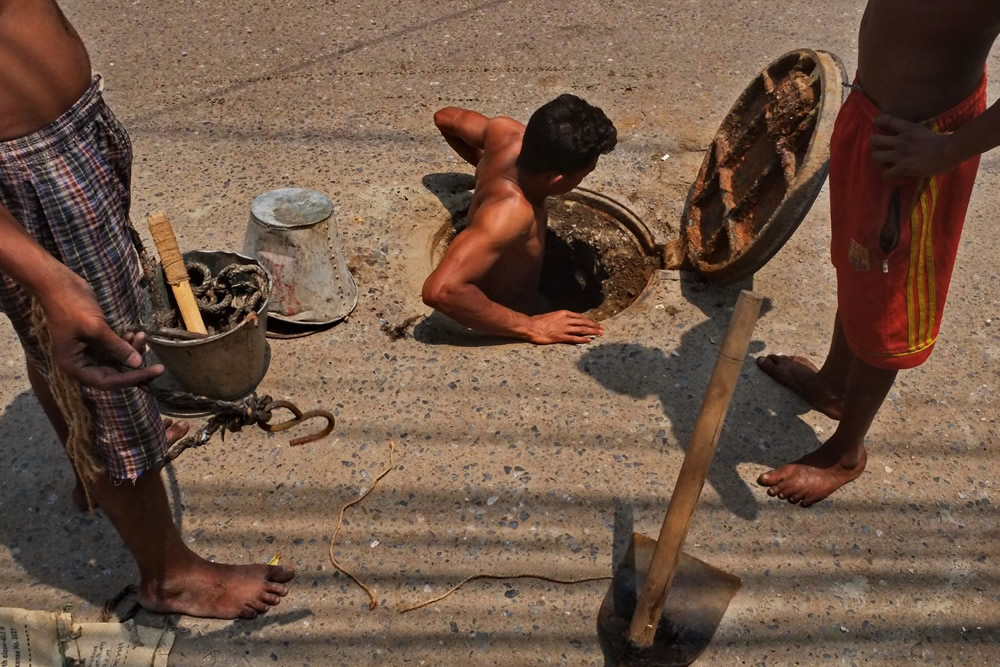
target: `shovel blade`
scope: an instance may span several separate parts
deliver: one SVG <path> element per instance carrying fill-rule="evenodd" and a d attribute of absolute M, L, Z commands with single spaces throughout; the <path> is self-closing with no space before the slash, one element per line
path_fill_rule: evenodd
<path fill-rule="evenodd" d="M 679 667 L 691 664 L 707 647 L 732 599 L 741 585 L 740 579 L 685 553 L 681 554 L 652 647 L 640 647 L 628 640 L 627 633 L 657 541 L 636 533 L 624 560 L 614 577 L 598 614 L 598 632 L 607 665 L 621 667 Z"/>

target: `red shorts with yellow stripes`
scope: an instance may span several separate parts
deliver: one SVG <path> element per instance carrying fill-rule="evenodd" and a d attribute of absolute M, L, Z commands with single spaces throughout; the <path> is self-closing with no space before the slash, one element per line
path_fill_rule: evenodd
<path fill-rule="evenodd" d="M 883 167 L 873 161 L 869 140 L 876 131 L 872 120 L 883 113 L 858 89 L 847 98 L 838 116 L 831 141 L 830 186 L 832 232 L 831 255 L 837 273 L 839 321 L 849 345 L 856 356 L 872 366 L 889 369 L 903 369 L 918 366 L 928 358 L 937 339 L 965 216 L 979 165 L 979 157 L 968 160 L 952 170 L 927 179 L 914 179 L 888 182 L 883 179 Z M 924 125 L 937 133 L 952 132 L 986 109 L 986 77 L 969 98 Z"/>

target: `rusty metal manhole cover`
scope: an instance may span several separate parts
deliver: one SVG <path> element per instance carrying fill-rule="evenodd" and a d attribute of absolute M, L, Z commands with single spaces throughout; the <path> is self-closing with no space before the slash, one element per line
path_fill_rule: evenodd
<path fill-rule="evenodd" d="M 711 281 L 732 282 L 750 275 L 763 266 L 791 236 L 818 195 L 828 172 L 830 133 L 843 98 L 844 70 L 838 58 L 831 53 L 801 49 L 786 54 L 767 66 L 742 93 L 721 126 L 708 151 L 688 197 L 683 218 L 681 242 L 691 267 Z"/>

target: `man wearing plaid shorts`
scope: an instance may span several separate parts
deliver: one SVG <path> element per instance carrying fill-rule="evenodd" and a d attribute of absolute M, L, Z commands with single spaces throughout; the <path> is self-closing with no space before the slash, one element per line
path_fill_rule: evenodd
<path fill-rule="evenodd" d="M 183 435 L 183 424 L 166 429 L 151 397 L 136 385 L 162 373 L 162 366 L 142 368 L 143 333 L 118 337 L 113 331 L 136 330 L 143 303 L 138 259 L 129 235 L 131 148 L 129 138 L 102 99 L 100 78 L 91 78 L 90 61 L 84 45 L 53 0 L 0 0 L 0 309 L 9 317 L 26 353 L 30 383 L 60 438 L 66 440 L 67 424 L 50 391 L 48 362 L 30 323 L 33 297 L 44 311 L 52 343 L 51 363 L 81 382 L 83 400 L 92 420 L 93 459 L 107 472 L 87 485 L 92 499 L 104 510 L 136 560 L 141 574 L 139 602 L 150 611 L 219 618 L 251 618 L 279 603 L 294 573 L 284 568 L 264 565 L 234 566 L 211 563 L 188 550 L 173 522 L 160 473 L 168 441 Z"/>

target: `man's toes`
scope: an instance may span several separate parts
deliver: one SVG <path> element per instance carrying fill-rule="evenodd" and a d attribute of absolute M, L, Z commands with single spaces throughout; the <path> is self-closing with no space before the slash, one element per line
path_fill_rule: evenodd
<path fill-rule="evenodd" d="M 264 592 L 261 596 L 261 600 L 265 603 L 270 606 L 275 606 L 279 604 L 281 597 L 275 594 Z"/>
<path fill-rule="evenodd" d="M 772 478 L 766 482 L 761 482 L 762 485 L 767 487 L 767 494 L 772 497 L 776 496 L 783 492 L 782 484 L 783 480 L 780 478 Z"/>
<path fill-rule="evenodd" d="M 268 581 L 265 585 L 265 590 L 270 593 L 283 597 L 287 595 L 289 591 L 288 587 L 276 582 Z"/>
<path fill-rule="evenodd" d="M 798 487 L 793 476 L 788 474 L 782 474 L 782 475 L 772 479 L 772 482 L 768 489 L 768 495 L 774 497 L 776 496 L 783 500 L 789 497 L 798 491 Z"/>
<path fill-rule="evenodd" d="M 251 600 L 247 605 L 259 613 L 265 613 L 271 606 L 261 599 Z"/>
<path fill-rule="evenodd" d="M 270 582 L 275 582 L 283 584 L 294 578 L 294 571 L 277 565 L 268 567 L 267 578 Z"/>
<path fill-rule="evenodd" d="M 761 474 L 758 478 L 758 484 L 764 486 L 773 486 L 781 481 L 781 477 L 776 470 L 774 470 Z"/>
<path fill-rule="evenodd" d="M 255 609 L 248 605 L 244 607 L 244 608 L 239 615 L 239 618 L 248 619 L 253 619 L 257 617 L 258 613 Z"/>
<path fill-rule="evenodd" d="M 788 465 L 784 465 L 776 469 L 771 470 L 762 474 L 758 478 L 758 483 L 763 486 L 769 486 L 771 487 L 780 486 L 788 481 L 794 474 L 795 470 L 794 466 Z"/>
<path fill-rule="evenodd" d="M 776 367 L 780 365 L 782 359 L 779 355 L 771 354 L 758 356 L 756 359 L 757 364 L 762 370 L 769 371 L 773 371 Z"/>

